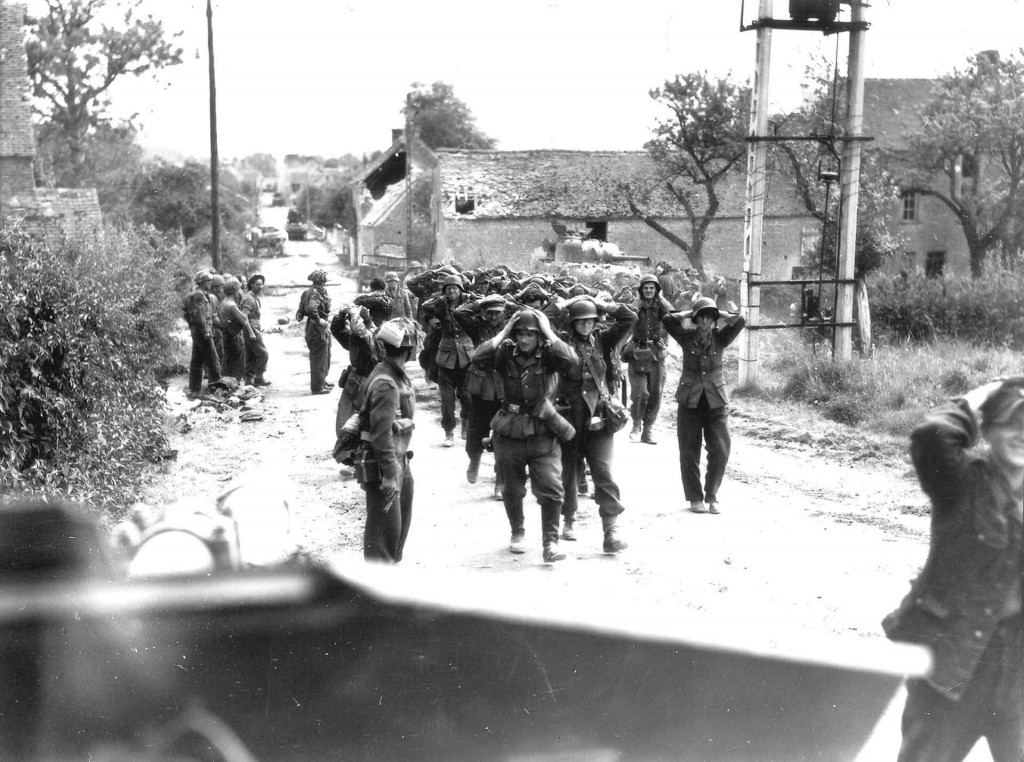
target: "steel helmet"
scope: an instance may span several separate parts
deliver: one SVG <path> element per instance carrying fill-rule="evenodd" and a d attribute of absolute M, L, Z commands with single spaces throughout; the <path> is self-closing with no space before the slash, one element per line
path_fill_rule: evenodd
<path fill-rule="evenodd" d="M 717 320 L 720 314 L 715 301 L 707 297 L 700 297 L 692 302 L 691 322 L 696 322 L 696 319 L 701 312 L 711 311 L 713 319 Z"/>
<path fill-rule="evenodd" d="M 215 288 L 217 287 L 221 287 L 225 285 L 225 277 L 219 274 L 213 274 L 211 281 L 211 286 Z"/>
<path fill-rule="evenodd" d="M 523 309 L 518 313 L 518 317 L 513 327 L 515 331 L 524 330 L 528 330 L 536 332 L 540 332 L 540 323 L 538 318 L 538 314 L 535 310 L 529 309 Z"/>
<path fill-rule="evenodd" d="M 457 286 L 460 290 L 464 290 L 464 284 L 462 278 L 457 275 L 450 275 L 445 277 L 441 284 L 442 290 L 447 287 L 452 285 Z"/>
<path fill-rule="evenodd" d="M 661 286 L 656 275 L 648 274 L 642 277 L 638 285 L 638 292 L 645 284 L 651 284 L 655 286 L 657 295 L 661 290 Z"/>
<path fill-rule="evenodd" d="M 574 302 L 568 306 L 568 319 L 570 323 L 578 320 L 589 319 L 597 319 L 598 315 L 596 304 L 592 299 L 586 298 Z"/>
<path fill-rule="evenodd" d="M 194 277 L 194 281 L 197 285 L 205 281 L 211 281 L 212 279 L 211 273 L 205 270 L 201 270 L 196 273 Z"/>

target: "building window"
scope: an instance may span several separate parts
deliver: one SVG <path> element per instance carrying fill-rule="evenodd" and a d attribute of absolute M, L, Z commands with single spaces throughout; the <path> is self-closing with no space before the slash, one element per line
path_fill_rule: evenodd
<path fill-rule="evenodd" d="M 961 156 L 961 177 L 964 179 L 971 179 L 975 177 L 977 173 L 977 162 L 975 156 L 968 153 L 966 153 Z"/>
<path fill-rule="evenodd" d="M 931 278 L 941 278 L 944 274 L 944 268 L 946 260 L 946 251 L 929 251 L 926 256 L 925 275 Z"/>
<path fill-rule="evenodd" d="M 456 190 L 455 197 L 455 210 L 457 214 L 469 214 L 475 211 L 476 202 L 474 190 L 471 188 L 462 187 Z"/>
<path fill-rule="evenodd" d="M 607 242 L 607 231 L 608 223 L 605 221 L 597 221 L 589 220 L 585 222 L 587 229 L 586 239 L 595 239 L 603 242 Z"/>
<path fill-rule="evenodd" d="M 916 193 L 910 192 L 904 192 L 902 195 L 902 220 L 905 222 L 918 220 L 918 197 Z"/>

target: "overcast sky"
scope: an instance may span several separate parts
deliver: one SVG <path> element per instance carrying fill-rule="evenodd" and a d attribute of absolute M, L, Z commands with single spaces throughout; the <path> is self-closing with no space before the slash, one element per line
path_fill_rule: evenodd
<path fill-rule="evenodd" d="M 400 109 L 412 82 L 446 81 L 475 114 L 478 126 L 503 148 L 641 149 L 658 114 L 647 92 L 675 74 L 701 70 L 746 82 L 754 68 L 755 32 L 740 32 L 741 0 L 400 0 L 396 3 L 366 0 L 214 0 L 214 24 L 220 156 L 227 158 L 253 153 L 362 154 L 388 146 L 391 128 L 402 126 Z M 1024 0 L 876 0 L 867 11 L 872 26 L 866 35 L 867 77 L 932 77 L 962 65 L 968 55 L 981 49 L 1016 50 L 1024 24 Z M 111 92 L 119 111 L 138 114 L 144 144 L 209 157 L 208 93 L 205 0 L 144 0 L 143 8 L 181 35 L 186 62 L 151 79 L 121 85 Z M 848 34 L 827 37 L 811 32 L 775 31 L 773 41 L 772 100 L 777 106 L 796 103 L 804 64 L 817 54 L 834 59 L 838 36 L 840 61 L 845 61 Z M 788 0 L 774 0 L 776 18 L 788 16 Z M 757 7 L 757 0 L 745 0 L 748 21 Z"/>

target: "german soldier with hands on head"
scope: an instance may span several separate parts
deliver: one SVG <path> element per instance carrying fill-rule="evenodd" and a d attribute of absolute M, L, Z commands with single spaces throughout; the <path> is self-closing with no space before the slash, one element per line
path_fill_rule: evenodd
<path fill-rule="evenodd" d="M 718 494 L 731 451 L 731 442 L 728 426 L 728 397 L 723 375 L 723 357 L 725 349 L 735 340 L 745 325 L 744 317 L 734 312 L 721 314 L 713 299 L 701 297 L 693 301 L 691 310 L 667 313 L 663 318 L 665 329 L 679 343 L 683 353 L 683 367 L 677 391 L 677 432 L 680 468 L 685 497 L 693 513 L 719 513 Z M 700 477 L 700 455 L 702 440 L 707 450 L 707 467 L 703 488 Z M 718 326 L 720 318 L 724 326 Z"/>
<path fill-rule="evenodd" d="M 576 436 L 562 445 L 562 481 L 564 493 L 562 540 L 575 540 L 575 519 L 578 503 L 577 486 L 585 460 L 590 466 L 594 487 L 594 498 L 598 506 L 604 534 L 603 551 L 614 554 L 626 548 L 626 543 L 617 536 L 617 517 L 625 510 L 620 500 L 620 491 L 611 474 L 614 434 L 606 423 L 605 406 L 612 404 L 608 381 L 611 364 L 611 355 L 636 322 L 637 316 L 628 305 L 597 301 L 587 295 L 569 300 L 565 308 L 568 327 L 565 340 L 580 361 L 560 378 L 559 396 L 569 404 L 568 419 L 576 430 Z M 609 314 L 615 321 L 605 326 L 599 326 L 599 311 Z"/>
<path fill-rule="evenodd" d="M 513 315 L 497 335 L 481 344 L 475 351 L 473 362 L 485 366 L 492 363 L 502 378 L 503 396 L 501 408 L 492 421 L 494 454 L 499 477 L 503 483 L 503 500 L 511 529 L 510 552 L 518 554 L 525 553 L 525 537 L 523 503 L 528 473 L 533 494 L 541 508 L 543 559 L 547 563 L 563 560 L 566 556 L 558 550 L 559 519 L 564 495 L 561 478 L 561 450 L 559 441 L 569 441 L 575 434 L 573 427 L 555 411 L 552 401 L 559 374 L 569 373 L 579 364 L 575 354 L 553 331 L 547 316 L 537 310 L 526 308 Z"/>
<path fill-rule="evenodd" d="M 908 680 L 899 762 L 960 762 L 981 738 L 986 737 L 994 762 L 1020 762 L 1024 757 L 1024 651 L 1022 623 L 1022 524 L 1024 520 L 1024 376 L 986 383 L 928 414 L 911 434 L 910 453 L 922 488 L 931 501 L 931 538 L 927 561 L 900 606 L 883 621 L 883 629 L 891 640 L 925 645 L 933 652 L 933 666 L 927 677 Z M 980 455 L 969 452 L 982 439 L 989 451 Z"/>

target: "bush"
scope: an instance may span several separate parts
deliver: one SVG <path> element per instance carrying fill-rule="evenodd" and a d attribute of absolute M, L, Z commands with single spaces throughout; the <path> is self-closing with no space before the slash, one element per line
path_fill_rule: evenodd
<path fill-rule="evenodd" d="M 880 339 L 891 342 L 906 341 L 934 341 L 941 338 L 958 340 L 988 347 L 1022 349 L 1024 342 L 1024 275 L 998 269 L 993 266 L 979 279 L 949 280 L 930 278 L 875 275 L 868 282 L 873 333 Z"/>
<path fill-rule="evenodd" d="M 166 449 L 162 405 L 164 396 L 155 379 L 166 370 L 174 349 L 170 330 L 180 313 L 180 285 L 185 275 L 179 251 L 165 245 L 159 237 L 139 231 L 107 228 L 96 243 L 47 248 L 9 230 L 0 230 L 0 378 L 0 489 L 24 494 L 55 495 L 100 506 L 122 507 L 132 502 L 141 472 Z"/>

